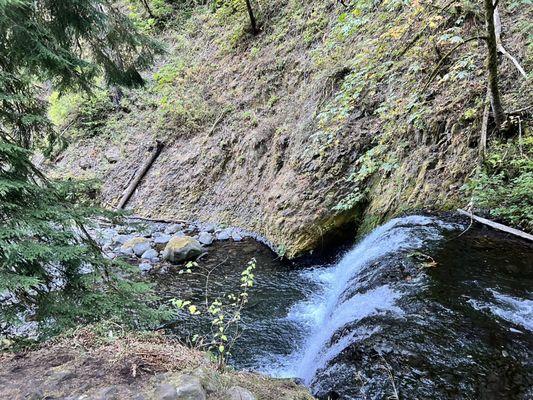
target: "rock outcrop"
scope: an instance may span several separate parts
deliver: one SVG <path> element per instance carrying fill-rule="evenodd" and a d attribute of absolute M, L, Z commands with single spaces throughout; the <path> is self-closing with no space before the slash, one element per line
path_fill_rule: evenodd
<path fill-rule="evenodd" d="M 113 144 L 95 137 L 70 146 L 54 166 L 54 175 L 75 174 L 103 179 L 103 200 L 113 206 L 144 158 L 154 136 L 166 141 L 165 148 L 129 201 L 134 212 L 147 217 L 210 221 L 244 228 L 266 237 L 280 253 L 290 257 L 322 246 L 347 227 L 352 238 L 357 230 L 367 230 L 391 216 L 415 208 L 447 209 L 466 202 L 460 189 L 476 167 L 486 86 L 483 45 L 472 41 L 454 50 L 439 79 L 434 79 L 423 94 L 420 82 L 428 81 L 440 54 L 445 54 L 457 39 L 476 36 L 484 22 L 475 12 L 465 12 L 460 5 L 442 0 L 435 2 L 397 2 L 393 5 L 370 7 L 368 2 L 350 2 L 350 11 L 333 1 L 293 2 L 269 0 L 261 7 L 262 34 L 252 37 L 243 29 L 245 17 L 240 14 L 228 19 L 203 7 L 193 8 L 190 24 L 174 33 L 168 56 L 158 63 L 157 77 L 149 81 L 150 91 L 128 93 L 128 110 L 110 115 L 109 130 L 123 155 L 113 165 L 105 161 L 105 150 Z M 500 12 L 508 40 L 518 55 L 526 47 L 520 26 L 527 23 L 527 13 L 508 7 Z M 531 92 L 517 77 L 513 66 L 502 63 L 500 84 L 509 104 Z M 96 166 L 84 172 L 80 159 L 90 153 Z M 436 26 L 428 30 L 427 21 Z M 166 233 L 173 235 L 180 227 Z"/>

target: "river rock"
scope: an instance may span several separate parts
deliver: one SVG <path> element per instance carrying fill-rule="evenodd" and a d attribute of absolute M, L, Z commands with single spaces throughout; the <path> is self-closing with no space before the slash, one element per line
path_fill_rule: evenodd
<path fill-rule="evenodd" d="M 79 163 L 79 167 L 83 170 L 89 169 L 92 168 L 92 164 L 90 160 L 84 159 L 82 159 Z"/>
<path fill-rule="evenodd" d="M 146 243 L 150 241 L 146 238 L 136 236 L 138 237 L 132 237 L 128 239 L 122 244 L 122 248 L 132 248 L 137 244 L 142 243 Z"/>
<path fill-rule="evenodd" d="M 176 388 L 177 395 L 176 399 L 181 400 L 206 400 L 206 392 L 202 386 L 199 378 L 193 375 L 182 375 L 179 380 L 179 384 Z"/>
<path fill-rule="evenodd" d="M 140 257 L 145 253 L 152 249 L 151 248 L 150 242 L 141 242 L 143 243 L 139 243 L 133 246 L 133 251 L 136 256 Z"/>
<path fill-rule="evenodd" d="M 216 233 L 216 239 L 219 240 L 228 240 L 231 238 L 232 234 L 232 229 L 230 228 L 226 228 Z"/>
<path fill-rule="evenodd" d="M 172 237 L 172 236 L 169 235 L 164 233 L 160 233 L 160 234 L 156 236 L 154 234 L 154 238 L 153 240 L 155 245 L 165 245 L 169 242 Z"/>
<path fill-rule="evenodd" d="M 202 246 L 197 240 L 193 238 L 188 236 L 182 237 L 174 237 L 169 241 L 165 247 L 163 254 L 164 259 L 173 263 L 177 263 L 193 259 L 202 254 L 203 250 Z"/>
<path fill-rule="evenodd" d="M 149 249 L 143 253 L 142 252 L 141 258 L 144 259 L 148 260 L 153 261 L 155 262 L 158 257 L 159 254 L 157 250 L 151 248 Z"/>
<path fill-rule="evenodd" d="M 158 386 L 156 390 L 155 397 L 158 400 L 176 400 L 178 399 L 177 392 L 175 386 L 167 383 L 163 383 Z"/>
<path fill-rule="evenodd" d="M 61 383 L 67 380 L 71 379 L 75 376 L 74 372 L 67 370 L 63 370 L 65 371 L 59 371 L 52 374 L 51 379 L 54 383 Z"/>
<path fill-rule="evenodd" d="M 230 400 L 256 400 L 256 397 L 248 390 L 242 387 L 238 386 L 234 386 L 229 389 L 225 392 Z"/>
<path fill-rule="evenodd" d="M 143 272 L 147 272 L 151 270 L 152 269 L 152 265 L 151 264 L 147 262 L 144 262 L 139 264 L 139 269 Z"/>
<path fill-rule="evenodd" d="M 239 232 L 235 231 L 232 231 L 231 236 L 232 240 L 235 241 L 242 241 L 243 237 L 241 236 Z"/>
<path fill-rule="evenodd" d="M 135 237 L 133 238 L 128 240 L 122 245 L 121 250 L 126 250 L 130 248 L 134 254 L 140 257 L 144 252 L 150 249 L 150 243 L 149 239 L 142 237 Z"/>
<path fill-rule="evenodd" d="M 199 233 L 198 240 L 202 245 L 209 245 L 213 243 L 214 237 L 209 233 L 205 231 Z"/>
<path fill-rule="evenodd" d="M 106 228 L 102 230 L 94 232 L 93 234 L 97 239 L 97 240 L 99 244 L 107 246 L 111 245 L 114 239 L 117 235 L 117 231 L 113 228 Z"/>
<path fill-rule="evenodd" d="M 110 148 L 109 148 L 104 152 L 104 156 L 108 162 L 112 164 L 118 162 L 120 158 L 120 151 L 118 147 L 114 146 Z"/>
<path fill-rule="evenodd" d="M 200 226 L 201 230 L 209 233 L 213 233 L 216 229 L 217 228 L 215 224 L 211 223 L 205 223 Z"/>
<path fill-rule="evenodd" d="M 130 256 L 134 254 L 132 248 L 122 248 L 122 246 L 119 250 L 119 254 L 126 256 Z"/>
<path fill-rule="evenodd" d="M 178 223 L 174 223 L 166 227 L 164 233 L 169 234 L 173 234 L 179 231 L 183 228 L 183 225 Z"/>
<path fill-rule="evenodd" d="M 42 400 L 46 398 L 46 397 L 42 389 L 37 389 L 35 390 L 30 392 L 26 394 L 27 395 L 23 398 L 26 400 Z"/>
<path fill-rule="evenodd" d="M 97 398 L 99 400 L 118 400 L 119 396 L 119 392 L 117 387 L 115 386 L 111 386 L 103 388 L 99 392 L 99 394 Z"/>
<path fill-rule="evenodd" d="M 118 244 L 122 245 L 124 244 L 133 238 L 133 235 L 129 234 L 118 234 L 113 237 L 113 239 L 112 239 L 114 244 Z"/>

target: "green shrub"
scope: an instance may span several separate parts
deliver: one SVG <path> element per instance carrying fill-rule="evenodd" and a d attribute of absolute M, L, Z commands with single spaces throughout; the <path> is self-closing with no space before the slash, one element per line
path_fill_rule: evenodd
<path fill-rule="evenodd" d="M 524 137 L 521 144 L 518 138 L 512 141 L 495 143 L 490 150 L 482 167 L 477 176 L 464 187 L 471 193 L 474 206 L 487 210 L 491 216 L 531 232 L 533 227 L 533 135 Z"/>
<path fill-rule="evenodd" d="M 106 90 L 97 90 L 91 95 L 76 93 L 70 93 L 60 94 L 57 92 L 53 92 L 49 99 L 49 106 L 48 115 L 50 119 L 55 126 L 60 131 L 68 127 L 70 135 L 80 137 L 92 137 L 100 134 L 105 126 L 108 118 L 114 109 L 110 96 Z"/>
<path fill-rule="evenodd" d="M 150 285 L 135 279 L 135 269 L 125 263 L 106 259 L 95 241 L 90 238 L 84 226 L 92 218 L 109 214 L 95 206 L 85 192 L 92 186 L 79 185 L 72 182 L 51 182 L 46 180 L 29 161 L 30 152 L 14 145 L 0 141 L 0 218 L 2 225 L 0 232 L 0 335 L 12 335 L 17 326 L 29 320 L 37 322 L 39 337 L 46 338 L 78 325 L 107 320 L 112 320 L 131 327 L 152 327 L 167 315 L 163 310 L 150 307 L 156 299 Z"/>

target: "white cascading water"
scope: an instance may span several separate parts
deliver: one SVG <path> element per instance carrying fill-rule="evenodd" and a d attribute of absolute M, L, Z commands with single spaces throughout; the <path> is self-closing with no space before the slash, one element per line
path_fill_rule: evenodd
<path fill-rule="evenodd" d="M 295 376 L 300 378 L 309 385 L 318 370 L 324 366 L 357 338 L 349 334 L 343 337 L 333 344 L 330 343 L 333 334 L 347 324 L 360 320 L 367 316 L 388 311 L 401 315 L 402 310 L 394 304 L 401 295 L 386 284 L 362 293 L 358 293 L 348 298 L 343 298 L 343 294 L 349 289 L 357 289 L 357 276 L 366 266 L 384 256 L 401 251 L 420 248 L 425 242 L 440 239 L 439 228 L 452 227 L 434 218 L 421 216 L 409 216 L 392 220 L 376 229 L 362 240 L 333 267 L 316 269 L 305 273 L 308 278 L 322 287 L 321 291 L 312 295 L 305 301 L 295 305 L 290 311 L 287 318 L 307 327 L 308 335 L 297 351 L 288 358 L 278 361 L 278 366 L 274 370 L 267 368 L 271 374 L 284 377 Z"/>

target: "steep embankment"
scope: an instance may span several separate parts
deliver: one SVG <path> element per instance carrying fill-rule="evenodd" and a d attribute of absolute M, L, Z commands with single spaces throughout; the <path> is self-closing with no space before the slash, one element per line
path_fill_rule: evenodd
<path fill-rule="evenodd" d="M 476 167 L 486 88 L 484 64 L 486 48 L 482 40 L 472 40 L 451 53 L 439 70 L 435 70 L 440 59 L 462 40 L 484 33 L 482 5 L 468 1 L 357 1 L 347 7 L 331 1 L 264 0 L 255 5 L 262 31 L 255 37 L 249 34 L 246 12 L 225 7 L 214 12 L 203 7 L 194 8 L 190 17 L 180 28 L 166 30 L 163 37 L 170 50 L 150 75 L 147 89 L 127 92 L 120 111 L 104 112 L 97 124 L 80 126 L 75 121 L 66 131 L 77 132 L 77 141 L 61 154 L 54 167 L 55 174 L 101 178 L 103 198 L 109 204 L 115 204 L 155 138 L 166 142 L 164 150 L 128 204 L 140 215 L 185 219 L 209 220 L 239 226 L 261 233 L 277 247 L 279 252 L 291 256 L 318 247 L 340 228 L 356 221 L 365 229 L 404 210 L 419 208 L 447 208 L 468 202 L 460 188 Z M 526 71 L 531 69 L 531 53 L 526 46 L 532 7 L 517 1 L 502 11 L 505 47 L 520 60 Z M 531 104 L 530 80 L 523 79 L 507 59 L 501 61 L 503 102 L 508 110 Z"/>

